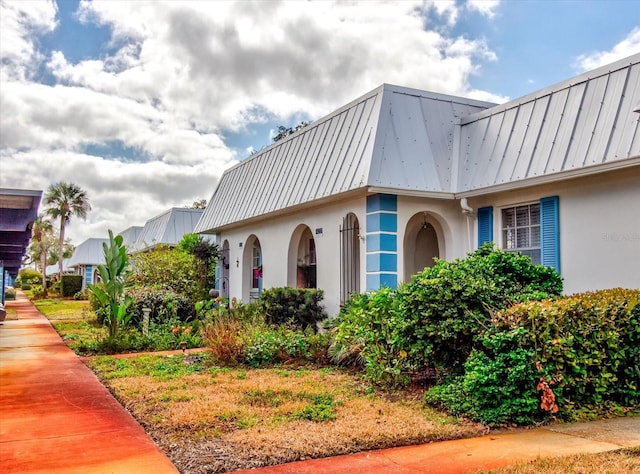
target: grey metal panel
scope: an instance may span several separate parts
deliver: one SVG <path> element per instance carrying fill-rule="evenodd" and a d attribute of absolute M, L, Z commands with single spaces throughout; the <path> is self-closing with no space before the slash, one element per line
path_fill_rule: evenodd
<path fill-rule="evenodd" d="M 76 247 L 73 254 L 64 264 L 68 267 L 74 267 L 80 265 L 96 265 L 105 263 L 104 253 L 102 243 L 108 243 L 108 239 L 98 238 L 89 238 Z"/>
<path fill-rule="evenodd" d="M 548 97 L 548 106 L 544 122 L 541 126 L 537 149 L 530 165 L 528 175 L 532 177 L 544 175 L 549 166 L 549 161 L 556 144 L 556 140 L 558 129 L 558 122 L 557 117 L 561 116 L 565 106 L 568 95 L 568 88 Z"/>
<path fill-rule="evenodd" d="M 522 159 L 522 155 L 530 155 L 528 150 L 523 150 L 523 143 L 525 140 L 529 129 L 528 125 L 530 121 L 533 110 L 533 102 L 528 102 L 518 106 L 518 111 L 508 144 L 506 149 L 504 155 L 500 169 L 500 177 L 498 178 L 500 182 L 507 182 L 516 179 L 521 179 L 525 176 L 516 176 L 515 173 L 518 161 Z M 522 166 L 526 170 L 529 166 Z"/>
<path fill-rule="evenodd" d="M 625 91 L 614 130 L 612 136 L 611 144 L 606 157 L 606 161 L 611 161 L 640 155 L 640 136 L 639 128 L 640 114 L 633 112 L 633 107 L 637 104 L 640 99 L 640 64 L 635 64 L 628 72 Z"/>
<path fill-rule="evenodd" d="M 537 157 L 536 155 L 539 151 L 538 145 L 544 129 L 545 120 L 547 116 L 550 101 L 550 97 L 546 96 L 538 100 L 533 103 L 533 110 L 529 121 L 527 125 L 527 132 L 522 144 L 520 154 L 512 175 L 516 177 L 530 177 L 531 168 L 531 164 L 536 161 Z"/>
<path fill-rule="evenodd" d="M 501 183 L 505 181 L 505 177 L 501 169 L 506 156 L 506 151 L 510 141 L 515 124 L 519 109 L 514 107 L 505 112 L 495 143 L 493 154 L 496 163 L 492 167 L 487 167 L 485 172 L 480 174 L 482 178 L 480 182 L 497 183 Z M 478 162 L 482 163 L 484 157 L 479 157 Z"/>
<path fill-rule="evenodd" d="M 607 87 L 609 75 L 590 80 L 587 84 L 577 122 L 575 127 L 574 138 L 570 153 L 567 157 L 565 164 L 564 169 L 573 169 L 583 167 L 589 149 L 592 143 L 597 122 L 600 118 L 603 107 L 606 109 L 608 104 L 603 106 L 603 101 Z"/>

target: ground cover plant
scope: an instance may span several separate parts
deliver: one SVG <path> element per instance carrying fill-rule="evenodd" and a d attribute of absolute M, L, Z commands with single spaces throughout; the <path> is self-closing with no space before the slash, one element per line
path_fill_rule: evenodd
<path fill-rule="evenodd" d="M 497 474 L 551 474 L 564 473 L 587 474 L 635 474 L 640 472 L 640 447 L 636 447 L 594 454 L 583 454 L 564 457 L 538 459 L 527 463 L 521 463 L 500 469 L 482 472 Z"/>
<path fill-rule="evenodd" d="M 285 365 L 267 368 L 223 367 L 216 364 L 212 355 L 205 352 L 170 356 L 145 355 L 123 358 L 106 356 L 91 358 L 87 362 L 120 401 L 139 421 L 182 472 L 199 473 L 226 472 L 231 470 L 277 464 L 303 459 L 350 453 L 370 449 L 404 445 L 479 435 L 486 431 L 482 425 L 465 422 L 423 405 L 419 393 L 408 391 L 378 391 L 359 375 L 343 369 L 313 365 Z"/>

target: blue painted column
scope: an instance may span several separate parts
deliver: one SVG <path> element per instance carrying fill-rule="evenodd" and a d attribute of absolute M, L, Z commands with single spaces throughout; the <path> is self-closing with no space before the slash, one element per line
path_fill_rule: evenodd
<path fill-rule="evenodd" d="M 396 288 L 398 279 L 397 268 L 397 196 L 388 194 L 376 194 L 367 197 L 366 213 L 366 277 L 367 291 L 380 289 L 382 287 Z"/>

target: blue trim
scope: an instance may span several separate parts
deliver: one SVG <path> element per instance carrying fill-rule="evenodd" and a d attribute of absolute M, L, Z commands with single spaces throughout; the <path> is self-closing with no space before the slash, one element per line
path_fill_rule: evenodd
<path fill-rule="evenodd" d="M 554 268 L 560 274 L 559 214 L 559 200 L 558 196 L 544 197 L 540 201 L 541 244 L 541 263 L 546 266 Z"/>
<path fill-rule="evenodd" d="M 92 266 L 93 265 L 86 265 L 85 268 L 85 286 L 89 284 L 93 283 Z"/>
<path fill-rule="evenodd" d="M 396 234 L 371 234 L 367 236 L 366 243 L 366 252 L 376 252 L 380 251 L 389 252 L 397 252 L 397 238 Z"/>
<path fill-rule="evenodd" d="M 483 207 L 478 209 L 477 214 L 478 242 L 478 248 L 482 245 L 487 242 L 493 242 L 493 207 L 489 206 L 490 207 Z"/>
<path fill-rule="evenodd" d="M 368 214 L 366 220 L 366 233 L 375 232 L 397 232 L 397 214 L 393 213 L 375 213 L 373 214 Z"/>
<path fill-rule="evenodd" d="M 367 291 L 373 291 L 378 290 L 383 287 L 388 287 L 394 289 L 397 287 L 397 273 L 374 273 L 372 274 L 367 274 Z"/>
<path fill-rule="evenodd" d="M 367 196 L 366 211 L 368 213 L 380 211 L 386 211 L 397 212 L 397 196 L 390 194 L 376 194 L 374 195 Z"/>
<path fill-rule="evenodd" d="M 397 253 L 374 253 L 372 254 L 367 254 L 366 259 L 367 257 L 366 267 L 368 272 L 397 272 Z"/>

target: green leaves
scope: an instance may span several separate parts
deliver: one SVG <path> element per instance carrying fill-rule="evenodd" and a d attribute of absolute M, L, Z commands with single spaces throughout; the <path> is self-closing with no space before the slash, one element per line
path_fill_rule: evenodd
<path fill-rule="evenodd" d="M 123 243 L 123 238 L 119 235 L 114 238 L 113 233 L 109 229 L 109 243 L 103 243 L 103 250 L 106 263 L 97 267 L 102 283 L 87 286 L 103 306 L 110 308 L 105 317 L 105 321 L 109 327 L 109 338 L 115 338 L 119 327 L 126 326 L 132 316 L 126 313 L 132 301 L 130 297 L 124 295 L 127 261 L 126 249 Z"/>

